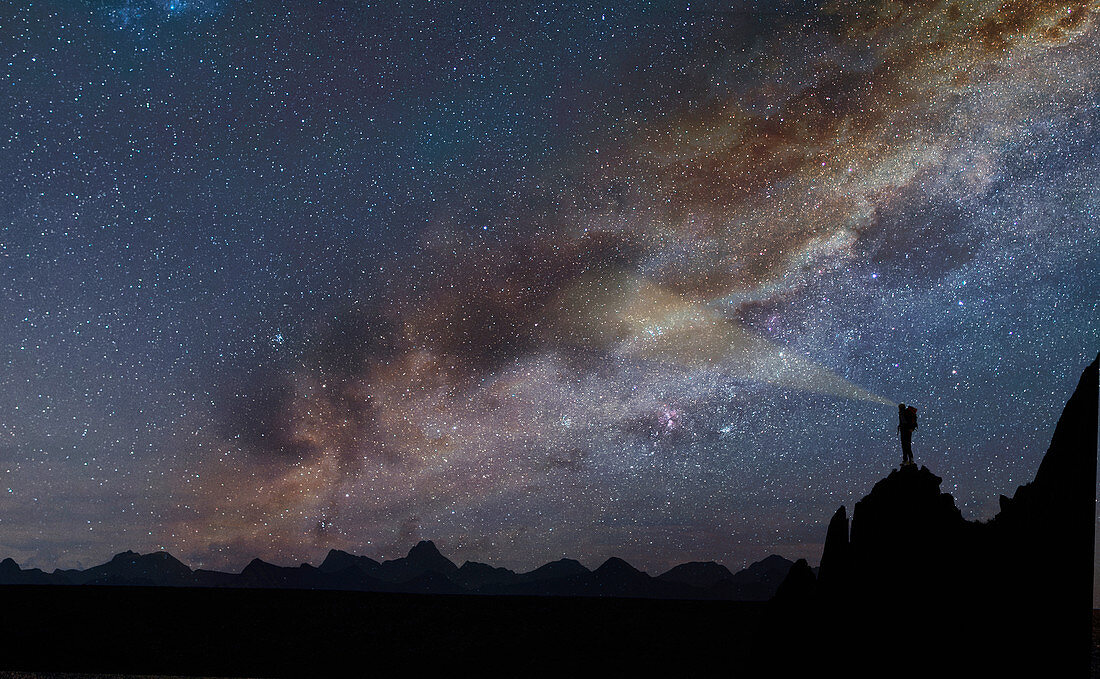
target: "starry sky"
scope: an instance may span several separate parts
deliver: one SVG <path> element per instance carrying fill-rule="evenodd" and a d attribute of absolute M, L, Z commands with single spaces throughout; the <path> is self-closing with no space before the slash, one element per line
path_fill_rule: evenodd
<path fill-rule="evenodd" d="M 567 555 L 592 567 L 616 555 L 654 574 L 687 560 L 716 560 L 736 570 L 771 553 L 818 562 L 828 518 L 900 463 L 896 403 L 920 408 L 913 448 L 970 520 L 992 517 L 999 496 L 1032 479 L 1065 401 L 1100 346 L 1100 61 L 1096 3 L 1059 0 L 515 3 L 230 0 L 53 0 L 2 4 L 0 18 L 0 553 L 27 567 L 90 567 L 123 550 L 168 550 L 193 567 L 239 569 L 255 556 L 279 563 L 318 562 L 331 547 L 382 559 L 401 556 L 419 539 L 433 539 L 446 555 L 524 570 Z"/>

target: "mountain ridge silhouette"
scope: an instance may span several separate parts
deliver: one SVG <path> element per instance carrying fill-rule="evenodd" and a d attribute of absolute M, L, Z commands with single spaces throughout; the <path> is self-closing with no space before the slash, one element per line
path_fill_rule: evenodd
<path fill-rule="evenodd" d="M 320 565 L 281 566 L 255 558 L 238 573 L 190 568 L 166 551 L 143 554 L 127 551 L 115 555 L 110 561 L 84 570 L 58 569 L 49 574 L 37 569 L 22 570 L 10 557 L 0 563 L 0 585 L 121 585 L 170 587 L 257 588 L 440 594 L 607 596 L 765 601 L 773 595 L 783 577 L 775 578 L 775 571 L 790 567 L 791 561 L 774 554 L 734 574 L 716 562 L 691 562 L 703 565 L 712 576 L 700 579 L 684 576 L 686 563 L 653 577 L 614 556 L 592 571 L 575 560 L 564 558 L 521 573 L 487 564 L 467 561 L 460 568 L 440 552 L 432 540 L 423 540 L 413 546 L 405 557 L 381 561 L 331 548 Z"/>

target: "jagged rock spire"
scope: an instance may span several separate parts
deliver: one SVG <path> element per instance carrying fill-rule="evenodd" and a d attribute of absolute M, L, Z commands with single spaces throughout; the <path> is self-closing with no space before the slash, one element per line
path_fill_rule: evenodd
<path fill-rule="evenodd" d="M 819 580 L 822 590 L 827 592 L 836 587 L 840 586 L 848 567 L 849 549 L 849 524 L 845 507 L 841 506 L 836 512 L 829 523 L 822 555 L 819 572 Z"/>

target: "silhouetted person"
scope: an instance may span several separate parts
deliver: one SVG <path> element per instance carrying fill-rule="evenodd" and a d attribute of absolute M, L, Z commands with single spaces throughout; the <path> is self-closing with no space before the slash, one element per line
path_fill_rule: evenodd
<path fill-rule="evenodd" d="M 899 422 L 898 429 L 900 434 L 903 453 L 903 466 L 914 464 L 911 444 L 912 438 L 912 433 L 917 427 L 917 409 L 911 405 L 907 407 L 904 403 L 900 403 L 898 407 L 899 411 Z"/>

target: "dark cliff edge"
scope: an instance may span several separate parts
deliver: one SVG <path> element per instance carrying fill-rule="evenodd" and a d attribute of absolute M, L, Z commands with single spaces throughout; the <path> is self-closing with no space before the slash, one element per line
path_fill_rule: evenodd
<path fill-rule="evenodd" d="M 902 467 L 876 483 L 870 493 L 855 505 L 850 526 L 843 506 L 829 522 L 818 579 L 811 578 L 805 569 L 793 569 L 773 601 L 760 638 L 760 657 L 786 658 L 792 670 L 831 669 L 852 676 L 922 676 L 947 672 L 951 676 L 1021 676 L 1086 677 L 1090 674 L 1097 452 L 1098 358 L 1083 373 L 1056 426 L 1051 443 L 1032 482 L 1019 487 L 1011 498 L 1000 496 L 1001 511 L 987 523 L 964 520 L 951 495 L 939 491 L 942 479 L 924 467 Z"/>

